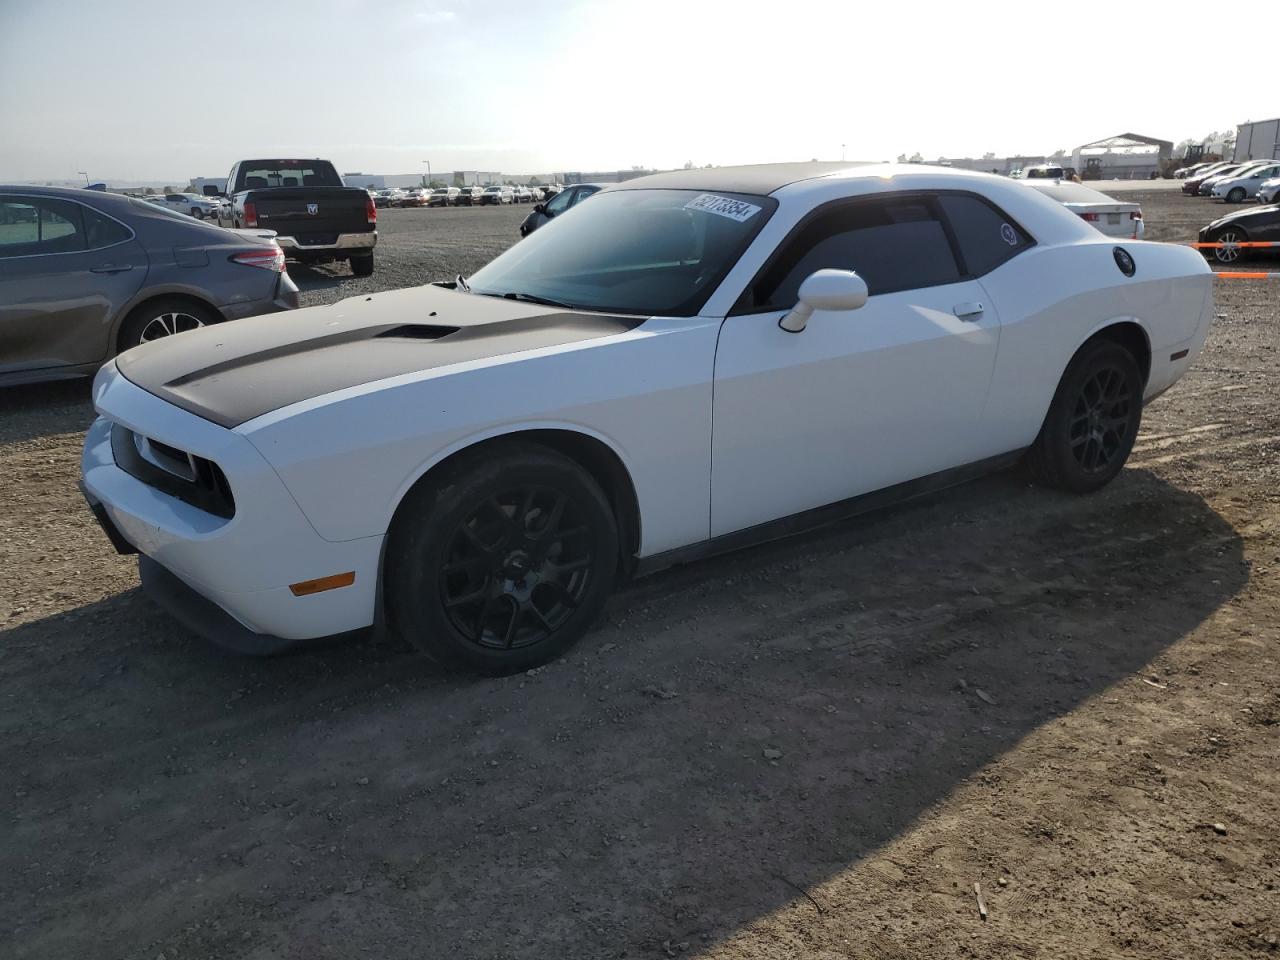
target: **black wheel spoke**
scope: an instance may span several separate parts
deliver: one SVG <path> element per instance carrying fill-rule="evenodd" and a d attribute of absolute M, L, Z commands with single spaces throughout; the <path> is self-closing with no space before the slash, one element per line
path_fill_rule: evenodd
<path fill-rule="evenodd" d="M 504 649 L 511 649 L 523 611 L 523 605 L 512 601 L 509 605 L 511 609 L 510 618 L 503 636 L 502 645 Z"/>
<path fill-rule="evenodd" d="M 568 492 L 543 484 L 519 485 L 477 499 L 471 511 L 457 526 L 439 574 L 441 601 L 451 622 L 463 636 L 482 648 L 505 651 L 522 649 L 546 640 L 572 620 L 594 580 L 590 574 L 596 560 L 587 515 Z"/>

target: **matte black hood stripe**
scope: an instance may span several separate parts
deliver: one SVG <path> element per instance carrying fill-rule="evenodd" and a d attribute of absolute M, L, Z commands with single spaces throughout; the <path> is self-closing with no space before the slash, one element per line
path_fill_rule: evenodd
<path fill-rule="evenodd" d="M 240 320 L 156 341 L 121 354 L 116 362 L 123 376 L 152 394 L 228 429 L 287 405 L 364 383 L 450 365 L 624 333 L 644 322 L 642 317 L 605 315 L 543 308 L 511 301 L 422 287 L 293 312 Z"/>

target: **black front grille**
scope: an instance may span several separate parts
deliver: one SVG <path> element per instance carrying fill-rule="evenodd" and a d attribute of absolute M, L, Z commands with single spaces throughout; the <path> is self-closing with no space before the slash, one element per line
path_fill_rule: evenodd
<path fill-rule="evenodd" d="M 213 461 L 189 454 L 175 447 L 142 437 L 120 424 L 112 424 L 111 441 L 114 460 L 121 469 L 141 482 L 194 507 L 219 517 L 230 519 L 235 513 L 234 497 L 225 474 Z M 139 440 L 148 445 L 156 462 L 146 459 L 139 449 Z"/>

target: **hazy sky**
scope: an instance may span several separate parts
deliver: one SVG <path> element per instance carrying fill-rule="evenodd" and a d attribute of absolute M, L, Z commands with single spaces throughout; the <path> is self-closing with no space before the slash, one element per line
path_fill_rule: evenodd
<path fill-rule="evenodd" d="M 1202 35 L 1178 4 L 1079 4 L 903 1 L 889 3 L 669 0 L 585 3 L 493 0 L 290 0 L 192 3 L 185 0 L 0 0 L 0 180 L 73 177 L 82 169 L 95 179 L 172 180 L 223 175 L 238 157 L 328 156 L 344 171 L 403 173 L 422 170 L 485 169 L 514 173 L 823 158 L 882 159 L 918 151 L 926 157 L 1049 152 L 1128 130 L 1175 141 L 1280 114 L 1280 98 L 1263 83 L 1189 82 L 1187 71 L 1204 62 Z"/>

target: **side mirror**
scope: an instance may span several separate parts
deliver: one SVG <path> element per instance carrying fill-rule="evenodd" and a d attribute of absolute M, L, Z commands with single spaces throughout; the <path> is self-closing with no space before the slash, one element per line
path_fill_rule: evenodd
<path fill-rule="evenodd" d="M 810 317 L 815 310 L 836 311 L 854 310 L 864 306 L 868 298 L 868 289 L 864 280 L 852 271 L 833 269 L 823 269 L 817 271 L 804 280 L 798 291 L 799 303 L 779 321 L 780 328 L 788 332 L 797 333 L 804 330 Z"/>
<path fill-rule="evenodd" d="M 537 213 L 545 213 L 545 204 L 541 203 L 536 203 L 532 210 Z"/>

